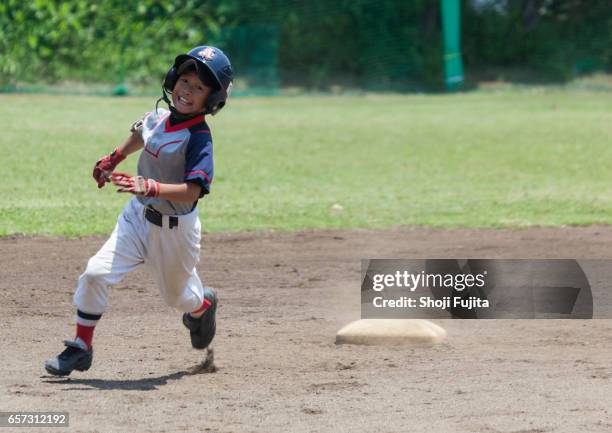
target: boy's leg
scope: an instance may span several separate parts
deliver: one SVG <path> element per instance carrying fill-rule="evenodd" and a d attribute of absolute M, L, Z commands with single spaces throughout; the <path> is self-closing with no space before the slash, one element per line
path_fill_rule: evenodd
<path fill-rule="evenodd" d="M 192 344 L 194 348 L 202 349 L 208 346 L 214 337 L 216 330 L 215 318 L 217 303 L 217 298 L 213 289 L 203 287 L 196 270 L 196 266 L 200 257 L 200 223 L 196 214 L 181 217 L 178 227 L 170 229 L 165 224 L 163 227 L 151 226 L 149 234 L 149 248 L 146 261 L 166 303 L 180 311 L 184 312 L 183 322 L 190 331 Z"/>
<path fill-rule="evenodd" d="M 117 284 L 130 271 L 142 264 L 145 250 L 143 240 L 145 227 L 140 218 L 137 207 L 130 202 L 125 208 L 119 218 L 113 233 L 97 253 L 88 262 L 85 272 L 80 276 L 73 300 L 77 310 L 76 336 L 74 341 L 65 340 L 66 350 L 56 357 L 47 361 L 45 367 L 49 373 L 57 375 L 66 375 L 75 369 L 83 371 L 90 367 L 93 354 L 92 343 L 94 328 L 107 306 L 108 292 L 109 285 Z"/>
<path fill-rule="evenodd" d="M 206 349 L 212 342 L 216 333 L 216 310 L 218 302 L 216 294 L 212 288 L 204 287 L 204 299 L 201 307 L 194 311 L 189 313 L 184 313 L 182 318 L 184 326 L 190 331 L 190 338 L 193 349 Z"/>
<path fill-rule="evenodd" d="M 145 258 L 146 263 L 166 303 L 170 306 L 182 312 L 191 312 L 200 308 L 204 300 L 203 294 L 204 290 L 195 268 L 200 258 L 200 229 L 198 215 L 193 222 L 191 218 L 183 217 L 179 220 L 178 227 L 168 228 L 167 223 L 162 227 L 150 224 L 147 254 Z M 163 221 L 165 224 L 167 220 L 165 216 Z"/>
<path fill-rule="evenodd" d="M 145 247 L 139 234 L 140 229 L 135 225 L 133 220 L 127 220 L 122 213 L 111 236 L 94 256 L 90 258 L 83 274 L 79 278 L 73 301 L 78 310 L 91 315 L 102 315 L 108 306 L 108 292 L 109 286 L 117 284 L 123 279 L 126 274 L 144 263 L 144 257 Z"/>

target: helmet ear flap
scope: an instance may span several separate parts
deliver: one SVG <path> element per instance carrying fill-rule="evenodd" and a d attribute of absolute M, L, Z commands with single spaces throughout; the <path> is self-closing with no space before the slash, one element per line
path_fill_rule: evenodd
<path fill-rule="evenodd" d="M 208 114 L 215 115 L 225 104 L 226 100 L 223 96 L 222 91 L 218 90 L 210 94 L 206 102 L 205 113 Z"/>
<path fill-rule="evenodd" d="M 214 115 L 225 106 L 226 102 L 224 101 L 220 101 L 213 109 L 211 112 L 212 115 Z"/>
<path fill-rule="evenodd" d="M 172 66 L 166 75 L 166 76 L 163 83 L 163 87 L 167 92 L 171 93 L 173 90 L 177 80 L 178 80 L 178 71 L 176 67 L 177 66 Z"/>

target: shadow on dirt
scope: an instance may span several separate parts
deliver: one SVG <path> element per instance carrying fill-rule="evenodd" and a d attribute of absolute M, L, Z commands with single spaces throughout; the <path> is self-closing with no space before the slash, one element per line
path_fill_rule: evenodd
<path fill-rule="evenodd" d="M 150 391 L 155 390 L 159 387 L 167 384 L 168 381 L 181 379 L 184 376 L 189 375 L 189 371 L 180 371 L 180 372 L 158 377 L 130 380 L 116 380 L 94 379 L 73 379 L 69 378 L 57 380 L 49 379 L 42 381 L 46 383 L 72 385 L 87 385 L 85 386 L 67 387 L 62 390 L 67 391 L 78 391 L 99 389 L 108 390 L 129 390 Z"/>
<path fill-rule="evenodd" d="M 63 391 L 79 391 L 100 389 L 105 390 L 124 390 L 153 391 L 173 380 L 178 380 L 186 376 L 201 374 L 213 373 L 218 370 L 214 363 L 214 351 L 211 349 L 207 351 L 206 359 L 202 362 L 186 370 L 162 376 L 139 379 L 116 380 L 96 379 L 82 379 L 60 378 L 55 379 L 53 376 L 43 376 L 43 383 L 70 385 L 86 385 L 84 386 L 75 386 L 63 388 Z"/>

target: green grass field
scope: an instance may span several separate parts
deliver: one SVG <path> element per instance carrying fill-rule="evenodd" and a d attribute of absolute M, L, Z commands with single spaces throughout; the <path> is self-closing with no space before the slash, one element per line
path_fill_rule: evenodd
<path fill-rule="evenodd" d="M 211 195 L 201 202 L 200 213 L 205 231 L 308 228 L 312 227 L 384 227 L 402 225 L 486 227 L 612 223 L 612 92 L 525 91 L 445 95 L 419 95 L 313 96 L 235 99 L 216 117 L 210 119 L 215 145 L 215 178 Z M 115 98 L 37 95 L 1 95 L 0 112 L 4 125 L 0 143 L 2 166 L 0 174 L 0 236 L 18 233 L 78 236 L 109 233 L 128 196 L 115 193 L 111 186 L 99 191 L 91 177 L 93 162 L 125 140 L 131 122 L 154 105 L 154 98 Z M 134 173 L 137 156 L 132 156 L 120 169 Z"/>

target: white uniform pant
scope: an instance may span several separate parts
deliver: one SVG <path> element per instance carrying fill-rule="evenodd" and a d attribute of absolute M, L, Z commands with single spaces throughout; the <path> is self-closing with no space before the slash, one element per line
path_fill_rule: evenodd
<path fill-rule="evenodd" d="M 92 314 L 102 314 L 106 309 L 108 304 L 109 286 L 118 284 L 127 273 L 143 265 L 147 267 L 167 304 L 183 312 L 191 312 L 200 308 L 203 302 L 203 287 L 195 268 L 200 256 L 200 221 L 196 209 L 188 214 L 179 216 L 178 226 L 169 229 L 168 216 L 163 216 L 162 228 L 146 220 L 144 214 L 144 206 L 134 197 L 125 206 L 110 237 L 102 247 L 88 262 L 85 272 L 80 276 L 73 300 L 79 310 Z"/>

